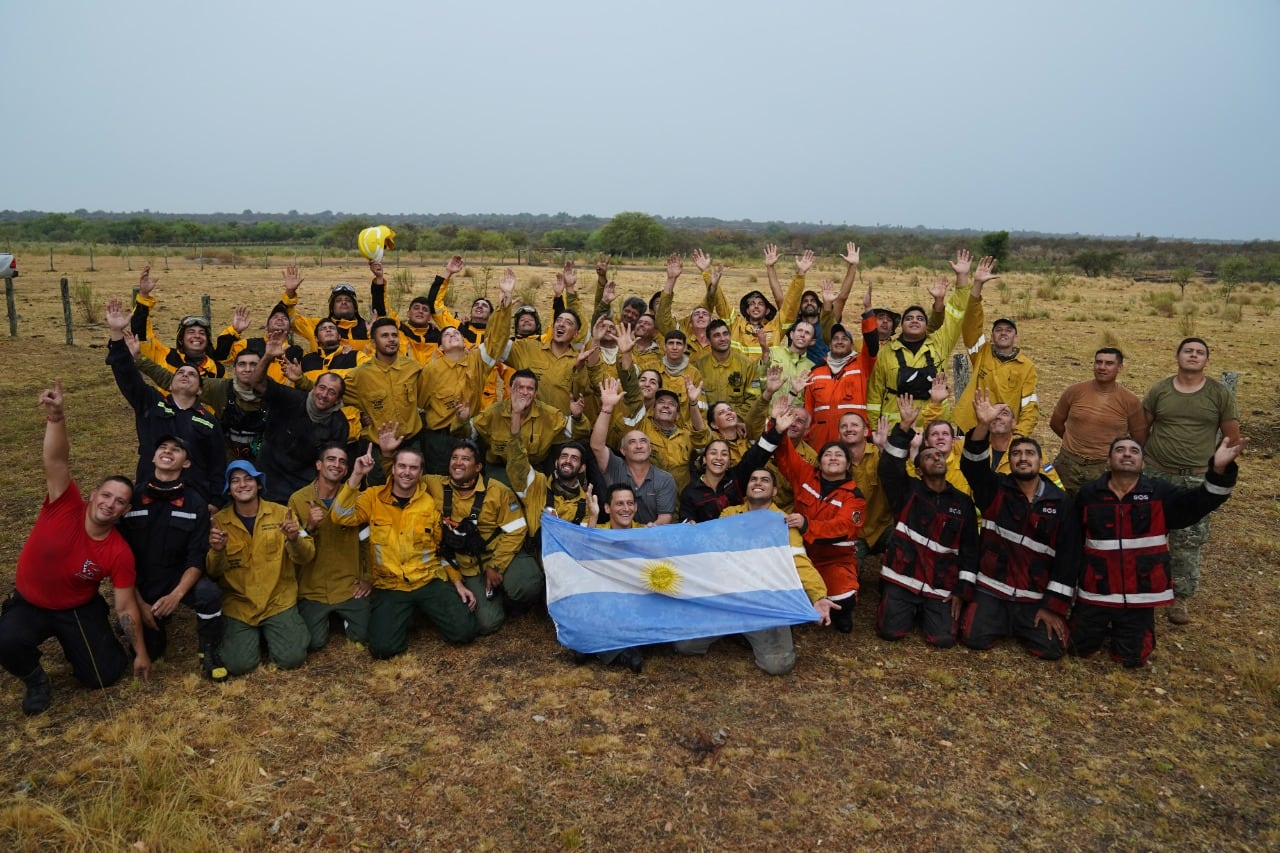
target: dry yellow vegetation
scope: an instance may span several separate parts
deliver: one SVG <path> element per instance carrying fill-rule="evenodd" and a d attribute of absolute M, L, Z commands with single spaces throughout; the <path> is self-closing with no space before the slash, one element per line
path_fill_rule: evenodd
<path fill-rule="evenodd" d="M 1236 494 L 1218 515 L 1191 626 L 1174 630 L 1161 619 L 1150 667 L 1130 673 L 1104 658 L 1043 664 L 1009 644 L 983 654 L 878 640 L 870 627 L 877 594 L 869 577 L 851 637 L 808 626 L 795 631 L 800 664 L 788 678 L 770 678 L 733 642 L 718 643 L 705 660 L 654 652 L 641 675 L 573 664 L 544 616 L 526 615 L 467 648 L 449 648 L 421 629 L 402 658 L 377 664 L 339 637 L 291 673 L 267 668 L 219 686 L 198 678 L 191 618 L 180 613 L 169 653 L 149 684 L 127 683 L 97 694 L 77 688 L 52 642 L 45 660 L 54 680 L 54 706 L 41 717 L 20 715 L 21 684 L 0 675 L 0 725 L 5 729 L 0 844 L 9 849 L 258 849 L 271 846 L 456 849 L 941 849 L 1156 848 L 1273 849 L 1280 845 L 1280 639 L 1276 573 L 1280 478 L 1275 461 L 1280 318 L 1247 304 L 1236 318 L 1204 284 L 1187 288 L 1188 311 L 1158 312 L 1131 281 L 1011 274 L 988 286 L 988 317 L 1012 315 L 1040 372 L 1040 398 L 1047 411 L 1066 384 L 1088 377 L 1094 348 L 1114 343 L 1128 354 L 1122 380 L 1138 392 L 1173 369 L 1173 348 L 1190 323 L 1212 346 L 1211 371 L 1238 371 L 1244 433 L 1251 438 Z M 77 313 L 74 348 L 64 345 L 58 279 L 65 275 L 97 303 L 130 293 L 143 259 L 99 258 L 91 274 L 83 257 L 59 256 L 55 273 L 29 257 L 15 286 L 21 335 L 0 339 L 4 416 L 0 421 L 0 582 L 5 588 L 41 500 L 39 390 L 58 375 L 66 384 L 75 473 L 82 482 L 134 467 L 131 417 L 103 364 L 105 331 Z M 209 293 L 217 327 L 243 302 L 259 324 L 279 293 L 280 267 L 205 268 L 171 257 L 161 277 L 156 324 L 162 338 Z M 319 311 L 333 282 L 366 283 L 364 264 L 353 258 L 320 268 L 304 265 L 303 308 Z M 866 270 L 878 303 L 916 303 L 935 270 Z M 653 293 L 663 274 L 653 268 L 619 270 L 621 292 Z M 733 301 L 764 273 L 745 264 L 725 273 Z M 676 301 L 690 307 L 702 287 L 690 262 Z M 482 269 L 456 283 L 461 305 L 484 287 Z M 520 284 L 554 278 L 553 269 L 519 267 Z M 809 275 L 840 277 L 840 262 L 831 258 Z M 434 268 L 413 267 L 417 290 L 425 290 Z M 1057 449 L 1043 420 L 1038 437 Z"/>

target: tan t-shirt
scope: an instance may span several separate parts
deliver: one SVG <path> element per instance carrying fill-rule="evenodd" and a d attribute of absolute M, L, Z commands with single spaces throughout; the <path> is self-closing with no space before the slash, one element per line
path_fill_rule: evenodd
<path fill-rule="evenodd" d="M 1141 430 L 1144 424 L 1143 406 L 1136 394 L 1115 382 L 1109 392 L 1099 392 L 1092 380 L 1069 385 L 1058 399 L 1053 418 L 1066 417 L 1062 448 L 1070 454 L 1092 461 L 1104 461 L 1107 457 L 1110 444 L 1117 437 L 1130 436 Z"/>

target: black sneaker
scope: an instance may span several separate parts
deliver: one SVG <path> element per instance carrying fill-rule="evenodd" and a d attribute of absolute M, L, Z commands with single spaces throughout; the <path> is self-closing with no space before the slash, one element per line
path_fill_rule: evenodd
<path fill-rule="evenodd" d="M 622 650 L 616 659 L 616 663 L 621 666 L 628 668 L 634 673 L 638 674 L 642 671 L 644 662 L 642 654 L 638 648 L 633 647 L 629 647 Z"/>
<path fill-rule="evenodd" d="M 217 648 L 214 647 L 199 653 L 202 671 L 205 676 L 215 682 L 225 682 L 229 677 L 229 672 L 222 662 Z"/>
<path fill-rule="evenodd" d="M 35 671 L 23 679 L 27 686 L 27 692 L 22 703 L 23 713 L 29 716 L 39 714 L 47 710 L 51 703 L 51 681 L 43 668 L 38 666 Z"/>

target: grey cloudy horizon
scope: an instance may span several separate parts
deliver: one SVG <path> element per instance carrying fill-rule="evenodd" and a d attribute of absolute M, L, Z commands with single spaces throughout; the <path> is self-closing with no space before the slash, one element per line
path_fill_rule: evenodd
<path fill-rule="evenodd" d="M 1268 0 L 1035 4 L 978 0 L 966 4 L 827 2 L 708 4 L 659 1 L 623 9 L 587 2 L 448 4 L 389 1 L 364 7 L 330 2 L 179 4 L 56 0 L 12 5 L 5 14 L 3 122 L 0 209 L 216 212 L 557 213 L 607 217 L 630 209 L 670 217 L 1240 240 L 1280 238 L 1280 169 L 1274 168 L 1280 125 L 1280 54 L 1269 44 L 1280 30 L 1280 4 Z"/>

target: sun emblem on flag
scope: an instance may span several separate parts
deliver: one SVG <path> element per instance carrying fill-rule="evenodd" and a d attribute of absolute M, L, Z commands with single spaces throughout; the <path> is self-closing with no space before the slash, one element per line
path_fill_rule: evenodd
<path fill-rule="evenodd" d="M 673 563 L 666 560 L 659 560 L 646 563 L 642 569 L 641 574 L 642 581 L 651 591 L 670 596 L 678 594 L 683 578 Z"/>

